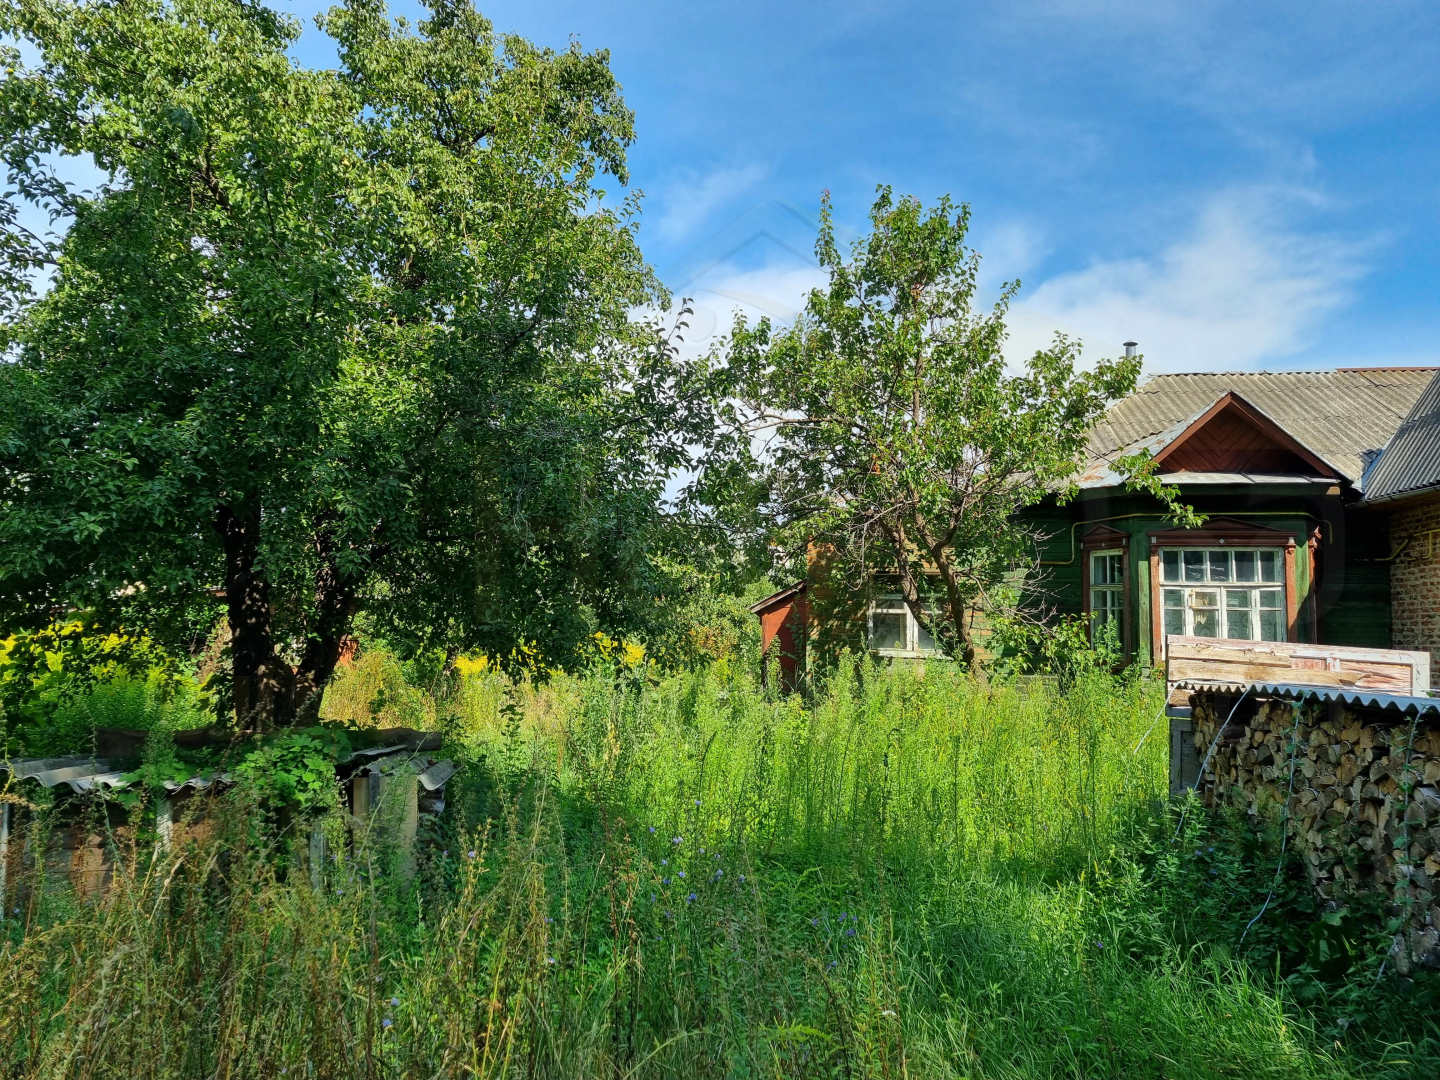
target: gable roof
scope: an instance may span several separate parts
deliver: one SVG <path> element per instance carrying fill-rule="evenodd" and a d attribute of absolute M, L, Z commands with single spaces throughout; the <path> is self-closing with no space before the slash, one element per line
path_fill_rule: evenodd
<path fill-rule="evenodd" d="M 1406 417 L 1364 476 L 1364 493 L 1366 503 L 1388 501 L 1440 485 L 1440 373 L 1437 373 L 1423 390 Z"/>
<path fill-rule="evenodd" d="M 1088 459 L 1080 481 L 1082 487 L 1101 487 L 1120 482 L 1110 466 L 1115 459 L 1144 448 L 1156 455 L 1231 392 L 1355 485 L 1363 474 L 1365 456 L 1385 445 L 1435 375 L 1437 368 L 1373 368 L 1312 372 L 1236 372 L 1165 374 L 1153 376 L 1132 394 L 1116 403 L 1091 433 Z"/>

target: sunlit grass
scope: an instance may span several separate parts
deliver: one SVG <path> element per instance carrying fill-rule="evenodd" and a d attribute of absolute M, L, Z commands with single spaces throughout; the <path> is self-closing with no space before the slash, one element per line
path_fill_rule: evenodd
<path fill-rule="evenodd" d="M 767 696 L 723 665 L 658 680 L 560 677 L 542 688 L 477 672 L 434 706 L 447 726 L 448 752 L 467 763 L 448 791 L 447 825 L 423 850 L 414 882 L 401 882 L 382 843 L 337 852 L 317 892 L 284 851 L 255 833 L 237 794 L 219 836 L 152 861 L 143 837 L 135 840 L 132 875 L 88 908 L 58 894 L 32 895 L 0 956 L 0 1027 L 15 1076 L 798 1076 L 1075 1077 L 1344 1076 L 1352 1073 L 1261 977 L 1220 958 L 1173 949 L 1138 959 L 1124 947 L 1135 906 L 1115 880 L 1117 851 L 1166 794 L 1161 688 L 1095 676 L 1071 688 L 990 686 L 942 669 L 844 672 L 806 704 Z"/>

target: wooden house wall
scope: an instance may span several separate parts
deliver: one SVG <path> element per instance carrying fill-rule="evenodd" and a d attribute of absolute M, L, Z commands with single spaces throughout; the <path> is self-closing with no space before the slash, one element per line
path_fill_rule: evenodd
<path fill-rule="evenodd" d="M 1333 494 L 1278 494 L 1263 486 L 1237 485 L 1183 496 L 1198 511 L 1212 518 L 1235 517 L 1248 523 L 1284 531 L 1296 537 L 1295 584 L 1298 604 L 1297 628 L 1300 641 L 1319 639 L 1326 643 L 1380 647 L 1390 646 L 1389 565 L 1382 561 L 1390 545 L 1381 516 L 1344 508 Z M 1082 589 L 1085 578 L 1082 547 L 1085 533 L 1101 523 L 1128 536 L 1127 572 L 1131 583 L 1127 638 L 1131 656 L 1145 663 L 1153 663 L 1149 533 L 1174 528 L 1158 503 L 1147 495 L 1120 492 L 1075 500 L 1063 508 L 1048 502 L 1029 509 L 1022 516 L 1044 539 L 1035 546 L 1041 569 L 1041 598 L 1062 614 L 1081 614 L 1085 607 Z M 1308 603 L 1312 590 L 1308 543 L 1317 527 L 1324 537 L 1318 549 L 1320 588 L 1313 618 Z"/>

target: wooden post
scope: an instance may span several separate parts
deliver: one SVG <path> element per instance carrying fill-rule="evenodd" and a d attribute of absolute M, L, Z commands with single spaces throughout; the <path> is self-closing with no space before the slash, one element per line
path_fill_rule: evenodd
<path fill-rule="evenodd" d="M 351 782 L 352 798 L 352 815 L 362 822 L 368 821 L 371 809 L 370 790 L 371 786 L 369 773 L 362 773 L 353 777 Z"/>
<path fill-rule="evenodd" d="M 164 852 L 170 850 L 173 844 L 174 834 L 174 805 L 171 798 L 167 797 L 160 800 L 156 808 L 156 819 L 157 847 Z"/>
<path fill-rule="evenodd" d="M 312 887 L 318 891 L 323 886 L 323 869 L 326 852 L 326 846 L 323 826 L 320 821 L 314 821 L 311 826 L 309 838 L 309 868 Z"/>
<path fill-rule="evenodd" d="M 4 922 L 6 907 L 6 892 L 8 865 L 11 807 L 9 802 L 0 803 L 0 922 Z"/>

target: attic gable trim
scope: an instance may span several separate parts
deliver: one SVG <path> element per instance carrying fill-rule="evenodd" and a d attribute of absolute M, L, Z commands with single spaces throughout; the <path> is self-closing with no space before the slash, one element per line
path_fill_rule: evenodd
<path fill-rule="evenodd" d="M 1228 391 L 1220 397 L 1207 409 L 1187 424 L 1182 432 L 1153 457 L 1158 466 L 1185 444 L 1219 414 L 1233 407 L 1266 434 L 1284 444 L 1323 475 L 1349 479 L 1345 474 L 1327 461 L 1287 429 L 1234 391 Z"/>

